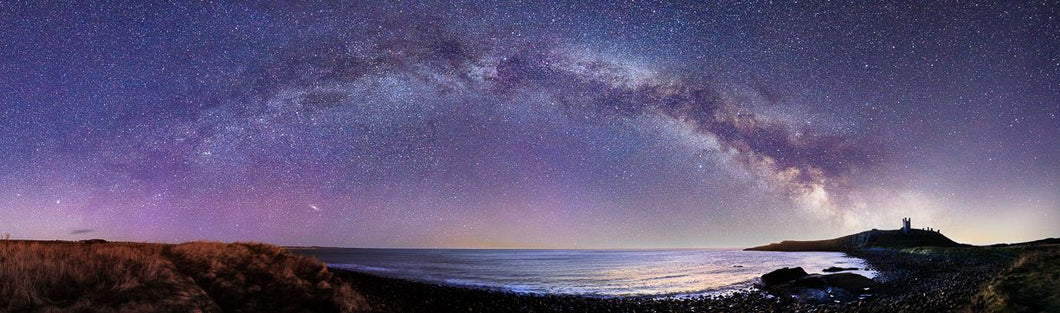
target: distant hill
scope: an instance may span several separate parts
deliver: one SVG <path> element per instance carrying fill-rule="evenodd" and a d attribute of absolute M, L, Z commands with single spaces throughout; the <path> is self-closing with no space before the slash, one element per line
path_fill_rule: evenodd
<path fill-rule="evenodd" d="M 808 241 L 785 241 L 744 249 L 752 251 L 847 251 L 875 247 L 898 248 L 921 247 L 926 246 L 947 247 L 966 246 L 950 239 L 940 233 L 926 230 L 911 229 L 908 234 L 898 230 L 878 230 L 875 229 L 832 239 Z"/>
<path fill-rule="evenodd" d="M 1002 243 L 990 245 L 990 247 L 1011 247 L 1032 246 L 1054 244 L 1060 244 L 1060 238 L 1047 238 L 1033 241 L 1018 243 L 1014 243 L 1010 244 L 1006 243 Z"/>

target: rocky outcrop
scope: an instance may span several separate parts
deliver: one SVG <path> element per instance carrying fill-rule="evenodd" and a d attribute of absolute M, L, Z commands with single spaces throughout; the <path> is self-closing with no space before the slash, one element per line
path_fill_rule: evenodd
<path fill-rule="evenodd" d="M 781 269 L 775 270 L 762 276 L 761 279 L 765 285 L 770 286 L 777 285 L 793 281 L 797 279 L 802 278 L 809 274 L 801 267 L 789 268 L 786 267 Z"/>
<path fill-rule="evenodd" d="M 858 268 L 850 267 L 849 268 L 845 267 L 837 267 L 834 266 L 823 269 L 822 272 L 830 273 L 833 272 L 849 271 L 854 270 L 858 270 Z"/>
<path fill-rule="evenodd" d="M 852 273 L 836 273 L 838 274 L 808 275 L 790 282 L 793 286 L 822 289 L 827 288 L 838 288 L 857 293 L 861 293 L 877 285 L 875 281 L 861 275 Z"/>
<path fill-rule="evenodd" d="M 940 233 L 931 231 L 913 229 L 906 233 L 899 230 L 878 230 L 874 229 L 855 234 L 832 239 L 809 241 L 786 241 L 745 249 L 753 251 L 834 251 L 843 252 L 866 248 L 880 247 L 891 248 L 904 248 L 930 246 L 947 247 L 965 246 L 951 240 Z"/>
<path fill-rule="evenodd" d="M 858 295 L 869 294 L 873 292 L 878 283 L 868 278 L 858 274 L 850 273 L 824 274 L 808 274 L 800 267 L 779 269 L 766 274 L 761 277 L 765 289 L 780 295 L 791 296 L 813 300 L 838 299 L 848 300 L 857 298 Z"/>

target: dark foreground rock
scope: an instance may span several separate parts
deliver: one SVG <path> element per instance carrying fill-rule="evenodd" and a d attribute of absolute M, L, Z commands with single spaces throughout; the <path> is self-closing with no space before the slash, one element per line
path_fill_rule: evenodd
<path fill-rule="evenodd" d="M 786 297 L 794 297 L 802 300 L 815 301 L 848 301 L 861 298 L 865 295 L 873 293 L 879 284 L 871 279 L 858 274 L 850 273 L 824 274 L 808 274 L 800 267 L 794 268 L 782 268 L 766 274 L 761 277 L 765 289 L 770 291 L 779 296 Z"/>
<path fill-rule="evenodd" d="M 795 284 L 809 287 L 816 286 L 822 286 L 825 288 L 838 288 L 857 293 L 867 293 L 871 292 L 871 288 L 876 287 L 878 283 L 862 275 L 851 273 L 836 273 L 838 274 L 819 275 L 820 283 L 809 284 L 805 282 L 807 278 L 801 279 L 794 282 Z"/>
<path fill-rule="evenodd" d="M 808 274 L 802 267 L 789 268 L 785 267 L 763 275 L 761 278 L 764 284 L 768 286 L 777 285 L 790 282 L 808 275 Z"/>
<path fill-rule="evenodd" d="M 785 284 L 777 285 L 778 286 L 789 286 L 795 288 L 804 288 L 827 289 L 837 288 L 856 293 L 868 293 L 864 291 L 870 291 L 870 288 L 879 285 L 874 281 L 866 277 L 857 274 L 849 273 L 838 273 L 840 274 L 816 275 L 808 275 Z"/>
<path fill-rule="evenodd" d="M 858 270 L 858 268 L 854 268 L 852 267 L 848 268 L 844 267 L 839 267 L 831 266 L 833 267 L 829 267 L 822 270 L 824 272 L 838 272 L 845 271 Z"/>

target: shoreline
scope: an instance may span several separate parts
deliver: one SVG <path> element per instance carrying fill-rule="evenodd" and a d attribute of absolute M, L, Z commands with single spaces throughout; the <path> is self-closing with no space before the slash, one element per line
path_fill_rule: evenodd
<path fill-rule="evenodd" d="M 561 250 L 513 250 L 512 254 L 491 250 L 472 250 L 470 254 L 462 250 L 441 249 L 360 251 L 356 249 L 333 248 L 316 251 L 300 250 L 299 254 L 316 257 L 328 263 L 329 268 L 340 269 L 372 275 L 435 284 L 522 294 L 553 295 L 557 294 L 601 298 L 692 298 L 707 295 L 722 295 L 732 292 L 744 292 L 755 284 L 760 276 L 782 266 L 801 266 L 816 274 L 827 274 L 825 269 L 836 266 L 855 266 L 853 273 L 875 278 L 876 272 L 866 271 L 867 261 L 832 251 L 821 253 L 780 253 L 776 251 L 746 251 L 738 249 L 689 249 L 685 251 L 653 249 L 659 253 L 645 253 L 607 250 L 602 253 Z M 445 271 L 434 269 L 439 263 L 444 263 Z M 472 263 L 466 258 L 476 258 Z"/>
<path fill-rule="evenodd" d="M 813 310 L 824 311 L 892 312 L 900 310 L 935 311 L 955 311 L 969 307 L 973 297 L 986 282 L 1006 268 L 1009 263 L 1002 259 L 988 258 L 973 258 L 870 249 L 844 252 L 850 256 L 862 259 L 879 274 L 880 289 L 868 298 L 843 302 L 805 302 L 781 295 L 774 295 L 754 285 L 745 291 L 726 294 L 682 297 L 662 296 L 613 297 L 609 298 L 567 295 L 521 293 L 480 288 L 434 284 L 386 277 L 336 268 L 329 269 L 362 292 L 375 312 L 417 312 L 520 311 L 553 312 L 617 311 L 626 312 L 688 311 L 705 312 L 764 312 Z"/>
<path fill-rule="evenodd" d="M 2 271 L 0 277 L 10 284 L 0 284 L 0 311 L 189 312 L 261 311 L 292 312 L 742 312 L 886 312 L 913 311 L 940 312 L 964 311 L 977 312 L 1057 312 L 1060 307 L 1060 288 L 1056 273 L 1060 272 L 1060 246 L 1055 240 L 1039 244 L 958 248 L 922 247 L 899 249 L 862 249 L 845 253 L 864 260 L 879 273 L 873 297 L 840 301 L 798 300 L 786 294 L 771 294 L 766 287 L 727 294 L 675 298 L 641 297 L 594 298 L 574 295 L 526 294 L 415 282 L 327 267 L 316 258 L 299 255 L 269 244 L 196 242 L 176 244 L 129 243 L 96 241 L 64 242 L 0 241 Z"/>
<path fill-rule="evenodd" d="M 661 250 L 657 253 L 584 253 L 562 252 L 562 257 L 553 257 L 550 250 L 498 254 L 487 250 L 469 253 L 439 249 L 394 253 L 388 251 L 372 252 L 349 251 L 344 248 L 318 252 L 298 252 L 325 260 L 330 269 L 348 270 L 378 276 L 446 286 L 534 295 L 572 295 L 590 298 L 644 298 L 648 299 L 675 298 L 680 299 L 723 295 L 734 292 L 746 292 L 760 282 L 758 278 L 764 273 L 786 266 L 800 266 L 815 274 L 828 274 L 826 270 L 836 266 L 856 267 L 848 272 L 870 277 L 878 274 L 868 270 L 868 262 L 840 252 L 764 252 L 723 249 L 710 250 L 690 248 L 688 252 Z M 459 263 L 472 256 L 478 258 L 475 262 L 487 262 L 476 266 Z M 432 270 L 435 263 L 451 263 L 446 271 Z M 542 261 L 518 261 L 524 257 L 537 260 L 541 255 L 550 255 Z M 618 276 L 605 274 L 617 272 L 625 273 Z"/>
<path fill-rule="evenodd" d="M 718 288 L 687 292 L 659 294 L 612 295 L 588 293 L 584 294 L 562 293 L 553 293 L 534 291 L 522 291 L 500 287 L 484 285 L 442 283 L 416 279 L 389 276 L 367 271 L 360 271 L 354 268 L 346 267 L 339 264 L 325 263 L 330 271 L 352 273 L 384 279 L 401 281 L 411 283 L 449 288 L 466 289 L 472 291 L 482 291 L 504 293 L 509 293 L 521 296 L 567 296 L 594 299 L 628 299 L 651 300 L 684 299 L 691 298 L 724 296 L 730 293 L 742 293 L 763 291 L 755 286 L 759 283 L 754 279 Z"/>

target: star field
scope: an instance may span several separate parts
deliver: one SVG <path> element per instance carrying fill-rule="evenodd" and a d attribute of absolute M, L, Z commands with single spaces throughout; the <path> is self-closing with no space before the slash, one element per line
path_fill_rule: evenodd
<path fill-rule="evenodd" d="M 788 238 L 830 237 L 868 228 L 896 228 L 901 217 L 912 217 L 916 227 L 935 227 L 960 242 L 981 243 L 1028 240 L 1060 235 L 1060 102 L 1060 8 L 1048 2 L 1021 3 L 841 4 L 824 2 L 711 4 L 707 3 L 538 3 L 498 4 L 471 1 L 452 3 L 268 4 L 0 3 L 0 230 L 18 238 L 61 239 L 101 238 L 132 241 L 251 240 L 281 244 L 365 247 L 436 247 L 615 248 L 739 246 Z"/>

